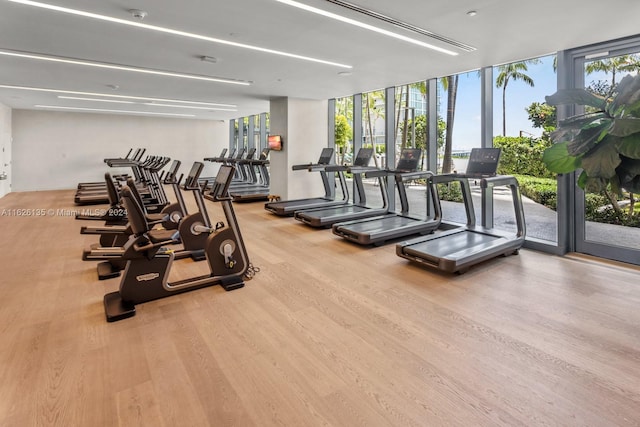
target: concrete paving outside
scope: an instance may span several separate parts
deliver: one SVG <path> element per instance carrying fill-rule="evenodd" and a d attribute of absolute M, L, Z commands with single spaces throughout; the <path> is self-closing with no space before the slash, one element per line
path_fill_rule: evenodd
<path fill-rule="evenodd" d="M 557 242 L 557 221 L 556 212 L 523 196 L 523 201 L 527 236 L 552 242 Z M 640 249 L 640 228 L 620 226 L 593 222 L 586 222 L 586 237 L 591 241 L 611 244 L 616 246 Z M 494 191 L 494 226 L 500 229 L 515 232 L 516 226 L 510 190 L 506 187 L 496 187 Z M 424 186 L 416 185 L 408 185 L 407 192 L 412 215 L 426 215 L 426 194 Z M 443 220 L 461 223 L 466 223 L 466 214 L 461 203 L 442 201 Z M 365 184 L 368 204 L 379 207 L 382 203 L 379 187 L 372 181 Z M 481 204 L 479 187 L 471 185 L 477 224 L 481 223 L 479 214 Z M 399 207 L 399 201 L 395 204 Z"/>

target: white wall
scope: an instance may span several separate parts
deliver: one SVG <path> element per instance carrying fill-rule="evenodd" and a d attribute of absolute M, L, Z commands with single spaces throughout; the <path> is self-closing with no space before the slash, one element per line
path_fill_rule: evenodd
<path fill-rule="evenodd" d="M 289 99 L 289 119 L 288 137 L 290 142 L 289 147 L 289 159 L 290 165 L 309 163 L 317 161 L 322 150 L 328 146 L 328 100 Z M 289 166 L 289 199 L 295 199 L 304 197 L 319 196 L 324 195 L 324 188 L 318 172 L 311 173 L 303 171 L 292 171 Z"/>
<path fill-rule="evenodd" d="M 328 147 L 328 102 L 324 100 L 313 100 L 289 98 L 272 99 L 270 105 L 270 133 L 282 135 L 284 140 L 284 150 L 280 152 L 271 151 L 270 156 L 271 193 L 280 195 L 284 200 L 289 200 L 307 197 L 317 197 L 324 195 L 324 188 L 319 174 L 302 171 L 292 171 L 291 167 L 297 164 L 316 163 L 323 148 Z"/>
<path fill-rule="evenodd" d="M 99 114 L 56 112 L 27 110 L 14 110 L 12 120 L 13 142 L 13 191 L 28 191 L 75 188 L 78 182 L 99 181 L 104 180 L 104 173 L 111 170 L 102 159 L 125 156 L 129 148 L 143 147 L 147 149 L 146 154 L 165 156 L 182 161 L 181 172 L 186 174 L 194 161 L 201 161 L 205 157 L 217 156 L 223 148 L 228 146 L 228 122 Z M 211 162 L 205 162 L 204 176 L 212 176 L 218 169 Z"/>
<path fill-rule="evenodd" d="M 12 172 L 12 144 L 11 140 L 12 136 L 12 110 L 0 103 L 0 174 L 2 177 L 6 176 L 6 179 L 0 180 L 0 198 L 11 192 Z"/>
<path fill-rule="evenodd" d="M 270 193 L 281 196 L 283 200 L 289 200 L 292 198 L 288 196 L 288 169 L 290 168 L 287 155 L 289 149 L 288 126 L 288 98 L 282 98 L 272 99 L 270 102 L 269 133 L 273 135 L 281 135 L 284 142 L 284 148 L 282 152 L 271 151 L 269 155 L 270 163 L 269 167 L 270 177 Z"/>

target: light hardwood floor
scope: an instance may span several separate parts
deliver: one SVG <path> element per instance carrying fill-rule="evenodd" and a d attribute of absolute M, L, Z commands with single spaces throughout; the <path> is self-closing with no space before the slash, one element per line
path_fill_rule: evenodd
<path fill-rule="evenodd" d="M 265 212 L 261 203 L 235 206 L 252 262 L 262 270 L 244 288 L 228 293 L 216 286 L 140 305 L 136 317 L 110 324 L 105 321 L 101 297 L 118 287 L 118 279 L 98 282 L 94 263 L 81 261 L 81 250 L 97 239 L 79 234 L 80 221 L 48 209 L 74 209 L 71 191 L 12 193 L 0 200 L 1 251 L 0 310 L 0 426 L 501 426 L 589 426 L 640 425 L 640 270 L 580 257 L 559 257 L 523 250 L 519 255 L 487 262 L 462 275 L 446 275 L 414 266 L 395 255 L 394 245 L 366 249 L 343 241 L 326 230 L 318 231 Z M 171 278 L 187 277 L 207 270 L 205 264 L 179 260 Z M 13 209 L 45 209 L 45 216 L 19 217 Z M 214 220 L 221 214 L 208 201 Z"/>

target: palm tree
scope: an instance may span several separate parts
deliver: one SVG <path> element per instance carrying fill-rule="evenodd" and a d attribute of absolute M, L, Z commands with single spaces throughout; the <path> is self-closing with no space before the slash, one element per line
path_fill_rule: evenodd
<path fill-rule="evenodd" d="M 534 64 L 540 62 L 537 58 L 533 60 L 530 60 L 512 63 L 498 66 L 499 75 L 496 78 L 496 87 L 498 88 L 502 87 L 503 128 L 503 136 L 506 136 L 506 88 L 510 80 L 516 81 L 520 80 L 532 87 L 534 87 L 534 80 L 523 72 L 528 71 L 527 63 Z"/>
<path fill-rule="evenodd" d="M 443 77 L 440 81 L 443 89 L 447 91 L 447 108 L 446 129 L 443 160 L 442 171 L 444 173 L 450 173 L 453 167 L 452 154 L 453 132 L 458 83 L 458 75 Z"/>
<path fill-rule="evenodd" d="M 591 74 L 595 72 L 603 72 L 606 74 L 611 73 L 612 77 L 610 91 L 611 92 L 615 91 L 616 81 L 616 75 L 618 71 L 623 72 L 632 72 L 640 70 L 640 58 L 636 55 L 624 55 L 616 57 L 590 62 L 585 65 L 585 71 L 587 74 Z"/>
<path fill-rule="evenodd" d="M 371 146 L 375 149 L 376 147 L 373 130 L 374 122 L 379 118 L 384 118 L 385 116 L 384 110 L 381 111 L 378 105 L 378 101 L 382 100 L 384 103 L 384 91 L 375 91 L 363 94 L 362 95 L 362 101 L 365 108 L 365 115 L 364 120 L 366 120 L 367 126 L 365 130 L 365 147 L 366 145 L 366 137 L 368 133 Z M 377 163 L 377 157 L 374 157 L 374 161 Z"/>

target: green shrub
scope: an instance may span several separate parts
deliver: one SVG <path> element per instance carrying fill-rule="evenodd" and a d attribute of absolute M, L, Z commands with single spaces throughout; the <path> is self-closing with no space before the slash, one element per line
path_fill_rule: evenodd
<path fill-rule="evenodd" d="M 597 221 L 596 218 L 602 215 L 598 212 L 605 210 L 604 207 L 610 204 L 609 200 L 605 196 L 601 194 L 593 193 L 585 193 L 585 216 L 587 220 Z M 605 216 L 609 216 L 606 213 Z"/>
<path fill-rule="evenodd" d="M 636 213 L 630 215 L 627 208 L 620 211 L 616 211 L 611 204 L 610 200 L 605 195 L 597 193 L 585 193 L 585 219 L 589 221 L 612 224 L 633 227 L 640 227 L 640 216 Z"/>
<path fill-rule="evenodd" d="M 557 183 L 556 179 L 546 178 L 541 178 L 523 175 L 516 175 L 520 188 L 521 194 L 537 203 L 541 204 L 551 209 L 556 210 L 557 206 Z"/>
<path fill-rule="evenodd" d="M 438 193 L 440 200 L 447 201 L 459 202 L 463 202 L 461 187 L 459 182 L 454 181 L 449 183 L 437 185 Z"/>
<path fill-rule="evenodd" d="M 553 144 L 548 139 L 542 138 L 516 137 L 509 137 L 495 136 L 493 142 L 495 147 L 502 149 L 498 171 L 499 174 L 510 175 L 528 175 L 538 177 L 551 178 L 555 178 L 555 174 L 549 171 L 542 161 L 542 157 L 544 150 Z"/>

